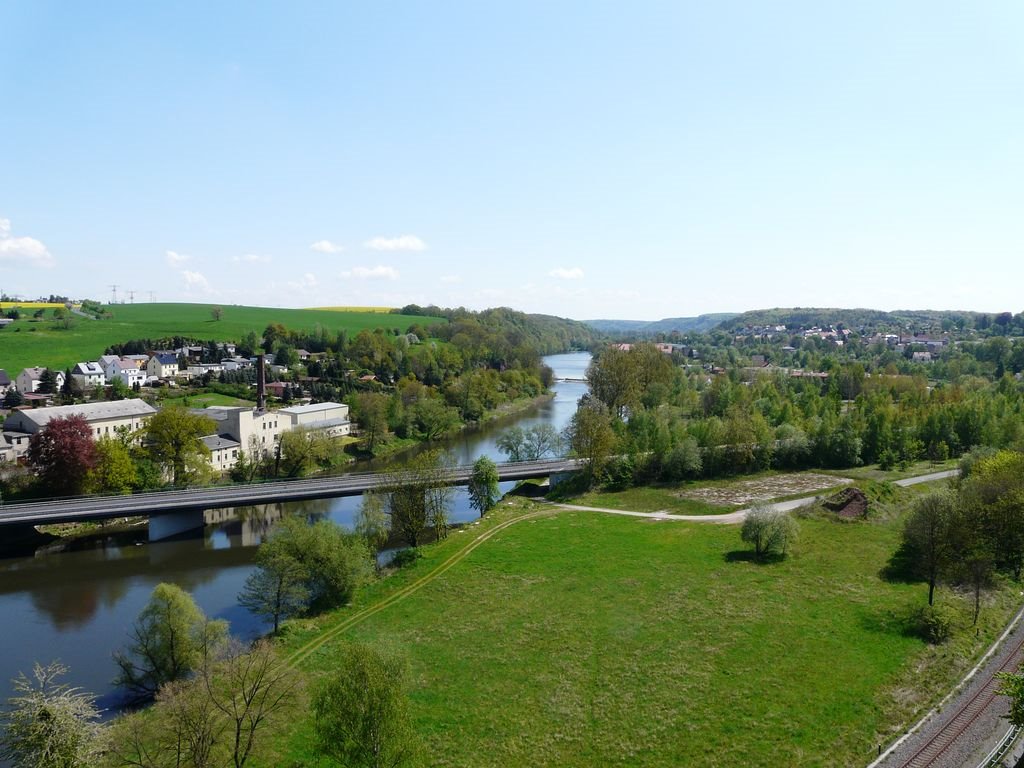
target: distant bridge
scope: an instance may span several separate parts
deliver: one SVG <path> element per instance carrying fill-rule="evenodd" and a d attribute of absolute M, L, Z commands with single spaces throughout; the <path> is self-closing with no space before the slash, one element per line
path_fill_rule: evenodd
<path fill-rule="evenodd" d="M 145 516 L 150 518 L 150 540 L 157 540 L 200 527 L 204 524 L 203 511 L 212 509 L 360 495 L 385 483 L 391 477 L 385 473 L 353 473 L 344 475 L 286 480 L 244 485 L 205 487 L 115 496 L 89 496 L 0 505 L 0 526 L 20 525 L 24 526 L 91 521 L 124 517 Z M 578 470 L 583 463 L 576 459 L 546 460 L 497 464 L 499 479 L 505 481 L 541 478 Z M 472 465 L 457 467 L 446 475 L 450 485 L 467 485 L 473 470 Z"/>

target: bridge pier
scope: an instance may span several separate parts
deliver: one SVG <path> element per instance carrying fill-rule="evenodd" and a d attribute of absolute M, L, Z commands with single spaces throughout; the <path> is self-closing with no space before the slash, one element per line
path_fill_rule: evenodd
<path fill-rule="evenodd" d="M 203 510 L 194 510 L 189 511 L 152 515 L 149 519 L 148 529 L 150 542 L 160 541 L 189 531 L 203 528 L 206 524 Z"/>

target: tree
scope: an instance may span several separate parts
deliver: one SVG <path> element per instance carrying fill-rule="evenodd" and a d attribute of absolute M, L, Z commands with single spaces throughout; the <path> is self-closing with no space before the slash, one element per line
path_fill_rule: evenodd
<path fill-rule="evenodd" d="M 287 477 L 299 477 L 306 474 L 316 465 L 329 463 L 332 453 L 330 440 L 320 432 L 303 427 L 298 427 L 282 434 L 280 438 L 280 472 Z"/>
<path fill-rule="evenodd" d="M 496 445 L 507 457 L 509 462 L 520 462 L 524 460 L 525 440 L 525 434 L 523 429 L 518 426 L 514 426 L 504 431 L 497 439 Z"/>
<path fill-rule="evenodd" d="M 53 418 L 38 432 L 31 436 L 26 459 L 49 491 L 57 495 L 73 495 L 81 492 L 89 473 L 96 464 L 97 456 L 92 429 L 83 415 L 75 414 L 70 416 Z"/>
<path fill-rule="evenodd" d="M 611 419 L 603 403 L 592 398 L 582 400 L 566 431 L 566 440 L 575 455 L 586 462 L 585 474 L 591 483 L 602 474 L 604 468 L 611 456 L 615 445 L 616 437 L 611 425 Z"/>
<path fill-rule="evenodd" d="M 222 319 L 224 311 L 221 306 L 215 306 L 210 310 L 213 321 L 218 322 Z"/>
<path fill-rule="evenodd" d="M 304 565 L 290 554 L 277 548 L 261 546 L 257 552 L 256 567 L 248 576 L 238 598 L 239 605 L 262 617 L 273 621 L 273 634 L 278 634 L 281 619 L 300 614 L 308 606 L 309 592 L 307 585 L 310 575 Z"/>
<path fill-rule="evenodd" d="M 481 516 L 494 507 L 500 497 L 499 482 L 499 475 L 495 464 L 489 457 L 482 456 L 474 463 L 473 471 L 468 484 L 468 491 L 471 507 L 479 511 Z"/>
<path fill-rule="evenodd" d="M 903 545 L 916 574 L 927 581 L 929 587 L 928 604 L 933 605 L 935 587 L 940 577 L 946 572 L 953 550 L 955 500 L 948 491 L 936 491 L 917 499 L 903 529 Z"/>
<path fill-rule="evenodd" d="M 523 434 L 523 456 L 525 461 L 536 461 L 541 459 L 547 454 L 556 454 L 561 448 L 561 439 L 556 429 L 549 423 L 543 422 L 534 425 L 526 429 Z"/>
<path fill-rule="evenodd" d="M 1000 682 L 996 694 L 1009 697 L 1011 706 L 1009 714 L 1004 715 L 1012 725 L 1019 728 L 1024 726 L 1024 673 L 998 672 L 995 676 Z"/>
<path fill-rule="evenodd" d="M 315 720 L 314 728 L 319 752 L 347 766 L 370 768 L 397 768 L 410 763 L 414 756 L 412 730 L 408 710 L 406 687 L 406 663 L 394 654 L 362 644 L 352 644 L 344 648 L 337 670 L 328 678 L 315 695 L 312 708 Z"/>
<path fill-rule="evenodd" d="M 415 457 L 404 467 L 388 472 L 379 489 L 385 501 L 385 508 L 390 520 L 390 528 L 400 536 L 411 547 L 418 547 L 427 528 L 433 528 L 438 538 L 443 538 L 447 535 L 448 521 L 448 509 L 452 497 L 450 457 L 436 450 L 423 453 Z"/>
<path fill-rule="evenodd" d="M 761 560 L 773 554 L 785 556 L 789 547 L 796 541 L 799 531 L 796 521 L 785 512 L 763 503 L 757 503 L 747 512 L 741 530 L 741 540 L 754 545 L 755 559 Z"/>
<path fill-rule="evenodd" d="M 371 455 L 374 451 L 378 444 L 386 440 L 388 433 L 388 419 L 387 414 L 388 398 L 384 394 L 367 392 L 356 394 L 354 404 L 355 418 L 361 429 L 366 450 Z"/>
<path fill-rule="evenodd" d="M 129 450 L 119 439 L 103 436 L 95 444 L 95 463 L 87 478 L 87 489 L 93 493 L 129 493 L 138 483 L 138 472 Z"/>
<path fill-rule="evenodd" d="M 57 661 L 45 666 L 34 664 L 33 681 L 22 673 L 12 681 L 15 695 L 8 699 L 9 708 L 0 718 L 4 728 L 0 736 L 0 758 L 13 768 L 90 768 L 98 754 L 98 712 L 94 705 L 96 697 L 56 681 L 68 671 L 66 667 Z"/>
<path fill-rule="evenodd" d="M 346 532 L 334 522 L 322 519 L 311 526 L 303 519 L 287 516 L 262 546 L 258 556 L 265 563 L 286 563 L 285 557 L 300 565 L 305 575 L 304 586 L 308 596 L 305 608 L 314 611 L 324 610 L 347 604 L 360 586 L 370 579 L 373 569 L 369 550 L 361 538 Z"/>
<path fill-rule="evenodd" d="M 223 765 L 244 766 L 254 754 L 257 744 L 283 724 L 280 715 L 295 699 L 299 691 L 298 679 L 292 670 L 280 662 L 269 643 L 260 640 L 247 649 L 236 640 L 222 645 L 220 653 L 207 655 L 194 677 L 169 683 L 161 687 L 149 716 L 123 716 L 110 727 L 108 750 L 123 765 L 139 768 L 211 768 Z"/>
<path fill-rule="evenodd" d="M 354 523 L 355 533 L 364 539 L 373 553 L 379 552 L 386 543 L 390 534 L 389 518 L 385 509 L 385 500 L 379 492 L 371 490 L 364 492 Z"/>
<path fill-rule="evenodd" d="M 20 392 L 12 386 L 3 397 L 3 407 L 6 409 L 13 409 L 23 404 L 24 399 Z"/>
<path fill-rule="evenodd" d="M 131 631 L 127 650 L 115 653 L 115 660 L 120 670 L 116 683 L 125 688 L 139 700 L 151 699 L 163 685 L 186 676 L 200 667 L 205 657 L 225 638 L 227 631 L 226 621 L 209 621 L 189 594 L 175 585 L 162 582 L 154 588 L 149 601 L 140 613 Z"/>
<path fill-rule="evenodd" d="M 116 377 L 109 381 L 109 388 L 107 394 L 107 399 L 113 401 L 122 400 L 127 398 L 132 395 L 132 391 L 122 378 Z"/>
<path fill-rule="evenodd" d="M 42 371 L 38 388 L 38 392 L 45 394 L 57 394 L 58 384 L 57 373 L 48 367 Z"/>
<path fill-rule="evenodd" d="M 260 640 L 244 653 L 240 644 L 234 643 L 228 646 L 230 650 L 218 663 L 204 666 L 202 678 L 206 694 L 215 709 L 226 723 L 229 736 L 228 742 L 233 768 L 242 768 L 251 756 L 259 736 L 265 733 L 279 714 L 289 706 L 298 691 L 299 680 L 292 668 L 278 658 L 270 643 Z"/>
<path fill-rule="evenodd" d="M 154 460 L 170 472 L 173 485 L 181 487 L 207 477 L 211 471 L 208 459 L 209 451 L 200 438 L 215 432 L 216 426 L 212 419 L 193 413 L 185 408 L 176 405 L 164 407 L 148 420 L 145 430 L 148 449 Z"/>

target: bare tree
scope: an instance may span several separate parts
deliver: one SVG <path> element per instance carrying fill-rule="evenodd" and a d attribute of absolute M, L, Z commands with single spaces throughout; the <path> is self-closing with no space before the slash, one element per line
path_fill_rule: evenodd
<path fill-rule="evenodd" d="M 242 768 L 250 757 L 257 742 L 257 736 L 262 735 L 274 724 L 275 716 L 291 704 L 298 693 L 299 680 L 294 671 L 277 657 L 270 643 L 261 639 L 245 653 L 236 645 L 223 661 L 206 667 L 202 678 L 206 693 L 212 706 L 225 719 L 231 750 L 231 764 L 236 768 Z"/>

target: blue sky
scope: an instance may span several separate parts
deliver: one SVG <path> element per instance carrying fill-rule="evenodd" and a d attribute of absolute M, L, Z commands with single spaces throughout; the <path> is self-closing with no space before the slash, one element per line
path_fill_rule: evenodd
<path fill-rule="evenodd" d="M 135 301 L 201 301 L 279 306 L 436 304 L 477 308 L 501 305 L 571 317 L 648 319 L 773 306 L 850 306 L 1021 311 L 1024 247 L 1024 6 L 1018 2 L 681 2 L 65 3 L 0 1 L 0 289 L 10 293 L 109 298 L 111 284 L 136 291 Z"/>

